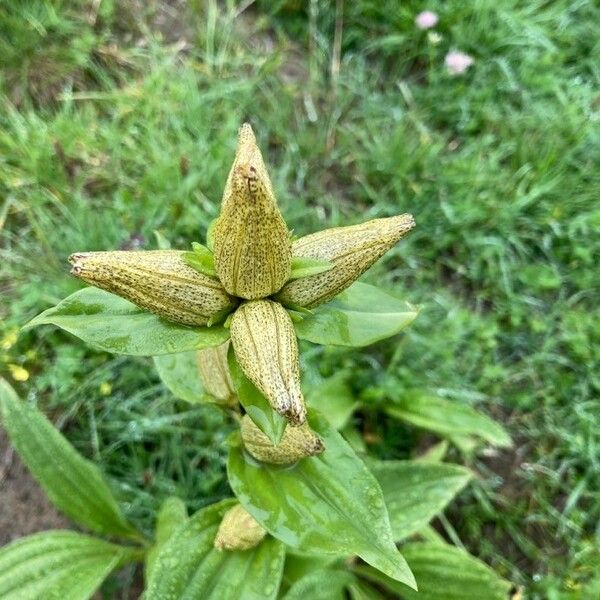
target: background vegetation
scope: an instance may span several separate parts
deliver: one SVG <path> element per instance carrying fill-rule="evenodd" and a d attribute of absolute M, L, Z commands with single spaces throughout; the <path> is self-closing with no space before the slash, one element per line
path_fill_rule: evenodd
<path fill-rule="evenodd" d="M 251 120 L 266 155 L 285 217 L 297 233 L 411 211 L 419 226 L 365 278 L 393 290 L 423 309 L 406 335 L 365 350 L 309 348 L 305 368 L 311 380 L 341 372 L 354 392 L 370 409 L 354 415 L 369 451 L 388 459 L 418 454 L 432 443 L 427 435 L 383 417 L 383 408 L 418 389 L 483 409 L 506 425 L 515 441 L 512 450 L 474 454 L 454 449 L 454 458 L 468 463 L 480 476 L 437 526 L 513 581 L 526 586 L 531 598 L 591 598 L 599 561 L 600 473 L 599 432 L 600 317 L 597 261 L 600 254 L 600 8 L 593 0 L 438 2 L 356 0 L 352 2 L 234 2 L 106 0 L 28 1 L 0 6 L 0 231 L 1 239 L 0 370 L 26 396 L 50 412 L 76 446 L 103 467 L 135 520 L 148 525 L 163 497 L 178 493 L 194 510 L 228 494 L 223 468 L 228 427 L 217 411 L 176 402 L 160 384 L 150 360 L 115 357 L 91 350 L 67 334 L 49 329 L 18 334 L 23 323 L 80 286 L 67 272 L 66 256 L 77 250 L 156 247 L 155 229 L 181 248 L 202 237 L 215 216 L 241 121 Z M 453 48 L 469 53 L 476 62 L 464 75 L 451 77 L 444 66 L 444 55 Z M 427 7 L 440 15 L 436 38 L 414 26 L 415 15 Z"/>

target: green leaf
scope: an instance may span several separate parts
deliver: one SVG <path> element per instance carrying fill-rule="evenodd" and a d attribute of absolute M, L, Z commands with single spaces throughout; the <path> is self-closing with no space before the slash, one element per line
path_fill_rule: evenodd
<path fill-rule="evenodd" d="M 291 266 L 291 273 L 288 281 L 299 279 L 319 274 L 331 270 L 334 265 L 330 261 L 305 257 L 292 257 Z"/>
<path fill-rule="evenodd" d="M 277 596 L 282 577 L 285 555 L 283 544 L 272 538 L 266 538 L 255 548 L 245 551 L 219 551 L 212 546 L 223 514 L 236 503 L 232 500 L 226 500 L 197 512 L 171 536 L 158 554 L 144 598 L 150 600 L 274 600 Z"/>
<path fill-rule="evenodd" d="M 193 404 L 201 403 L 208 400 L 208 396 L 204 390 L 200 377 L 198 367 L 198 352 L 194 350 L 186 352 L 152 357 L 160 378 L 165 385 L 174 396 Z"/>
<path fill-rule="evenodd" d="M 309 424 L 324 440 L 326 450 L 318 456 L 303 459 L 293 466 L 283 468 L 254 461 L 244 452 L 239 434 L 232 438 L 228 464 L 229 483 L 240 502 L 272 535 L 291 547 L 314 553 L 337 554 L 357 554 L 364 560 L 392 577 L 409 585 L 414 585 L 414 579 L 403 558 L 394 545 L 392 533 L 381 490 L 375 478 L 346 442 L 324 418 L 310 410 Z"/>
<path fill-rule="evenodd" d="M 192 243 L 193 251 L 191 252 L 186 252 L 183 256 L 187 265 L 204 274 L 210 277 L 217 278 L 214 262 L 214 256 L 211 250 L 205 246 L 196 242 Z"/>
<path fill-rule="evenodd" d="M 281 600 L 346 600 L 347 597 L 346 592 L 348 586 L 357 581 L 355 576 L 350 572 L 337 569 L 319 569 L 301 578 L 292 585 L 288 591 Z"/>
<path fill-rule="evenodd" d="M 356 282 L 332 301 L 314 309 L 313 314 L 306 317 L 301 321 L 294 324 L 299 338 L 318 344 L 362 347 L 396 335 L 412 322 L 417 317 L 417 309 L 390 294 L 372 285 Z"/>
<path fill-rule="evenodd" d="M 89 599 L 110 572 L 123 563 L 134 559 L 131 550 L 111 544 L 98 539 L 70 531 L 54 531 L 40 533 L 20 539 L 0 549 L 0 597 L 4 600 L 84 600 Z"/>
<path fill-rule="evenodd" d="M 188 519 L 187 509 L 185 503 L 178 497 L 173 496 L 165 499 L 160 508 L 157 514 L 155 532 L 155 543 L 149 551 L 146 557 L 146 581 L 149 581 L 152 571 L 155 566 L 157 557 L 160 551 L 176 530 L 182 526 Z"/>
<path fill-rule="evenodd" d="M 138 538 L 141 537 L 122 515 L 116 501 L 97 466 L 82 457 L 43 415 L 33 406 L 21 402 L 14 391 L 4 380 L 0 379 L 0 406 L 3 424 L 13 445 L 28 468 L 56 507 L 75 522 L 98 533 Z"/>
<path fill-rule="evenodd" d="M 152 314 L 117 296 L 93 287 L 87 287 L 69 296 L 56 306 L 45 311 L 27 324 L 27 328 L 45 324 L 56 325 L 78 337 L 95 348 L 118 354 L 153 356 L 180 352 L 218 345 L 229 339 L 229 330 L 219 326 L 193 328 L 168 322 Z"/>
<path fill-rule="evenodd" d="M 379 482 L 385 499 L 395 540 L 399 541 L 417 532 L 446 507 L 453 498 L 471 479 L 472 473 L 467 469 L 457 465 L 411 461 L 375 461 L 369 464 L 371 470 Z"/>
<path fill-rule="evenodd" d="M 331 377 L 319 381 L 312 384 L 306 393 L 307 402 L 311 405 L 318 408 L 318 410 L 326 416 L 328 421 L 338 430 L 342 429 L 347 423 L 355 409 L 359 406 L 359 403 L 354 397 L 347 383 L 349 372 L 340 371 Z"/>
<path fill-rule="evenodd" d="M 508 600 L 511 584 L 500 577 L 484 563 L 465 552 L 453 546 L 427 543 L 415 543 L 403 546 L 403 552 L 415 575 L 419 588 L 418 592 L 407 589 L 389 578 L 368 567 L 359 567 L 356 571 L 361 575 L 372 581 L 381 585 L 406 600 Z"/>
<path fill-rule="evenodd" d="M 244 374 L 236 359 L 231 347 L 228 356 L 228 362 L 232 380 L 240 403 L 244 408 L 248 415 L 262 432 L 266 435 L 275 446 L 281 441 L 287 422 L 284 417 L 274 411 L 268 401 L 254 385 Z"/>
<path fill-rule="evenodd" d="M 351 584 L 348 589 L 351 600 L 386 600 L 382 594 L 366 582 L 361 580 L 357 580 Z"/>
<path fill-rule="evenodd" d="M 390 416 L 406 421 L 418 427 L 432 431 L 451 440 L 456 436 L 475 436 L 481 438 L 494 445 L 502 447 L 511 447 L 511 438 L 503 427 L 488 417 L 478 412 L 468 405 L 443 399 L 418 390 L 407 392 L 397 399 L 395 404 L 388 406 L 386 410 Z"/>

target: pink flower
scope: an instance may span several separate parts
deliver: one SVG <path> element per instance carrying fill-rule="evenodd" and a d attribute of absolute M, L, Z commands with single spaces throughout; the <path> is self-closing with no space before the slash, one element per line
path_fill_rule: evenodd
<path fill-rule="evenodd" d="M 445 58 L 445 65 L 449 74 L 454 75 L 458 75 L 462 74 L 474 63 L 474 59 L 469 55 L 460 51 L 449 51 Z"/>
<path fill-rule="evenodd" d="M 431 28 L 435 26 L 438 22 L 438 16 L 435 12 L 426 10 L 418 14 L 415 19 L 415 22 L 418 28 L 423 30 Z"/>

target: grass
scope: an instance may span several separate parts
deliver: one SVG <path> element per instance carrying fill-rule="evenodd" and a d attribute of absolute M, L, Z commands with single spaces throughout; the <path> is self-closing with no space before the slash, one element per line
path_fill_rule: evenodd
<path fill-rule="evenodd" d="M 0 179 L 2 372 L 10 378 L 30 377 L 19 389 L 54 413 L 73 441 L 110 474 L 135 518 L 148 525 L 160 499 L 175 492 L 196 508 L 227 492 L 223 471 L 225 426 L 211 409 L 189 409 L 165 394 L 148 360 L 116 358 L 92 351 L 65 334 L 46 329 L 14 336 L 25 321 L 79 287 L 67 274 L 66 258 L 72 251 L 153 246 L 156 229 L 180 247 L 201 237 L 216 214 L 239 123 L 250 118 L 266 153 L 283 213 L 297 232 L 411 211 L 419 227 L 366 276 L 423 307 L 419 319 L 405 336 L 362 352 L 327 348 L 311 353 L 306 366 L 326 375 L 349 366 L 353 390 L 376 408 L 391 400 L 385 390 L 418 387 L 482 408 L 506 423 L 516 444 L 511 453 L 465 458 L 482 476 L 448 517 L 468 548 L 540 599 L 589 599 L 598 562 L 600 331 L 597 258 L 600 254 L 600 67 L 600 9 L 593 1 L 422 3 L 363 0 L 345 4 L 340 45 L 336 47 L 335 28 L 341 24 L 334 3 L 258 2 L 240 14 L 234 3 L 45 2 L 38 0 L 0 7 Z M 406 456 L 419 445 L 419 432 L 374 423 L 372 450 L 388 457 Z M 464 76 L 451 77 L 443 67 L 444 54 L 453 47 L 471 53 L 476 63 Z M 413 26 L 414 15 L 425 7 L 440 14 L 438 41 Z"/>

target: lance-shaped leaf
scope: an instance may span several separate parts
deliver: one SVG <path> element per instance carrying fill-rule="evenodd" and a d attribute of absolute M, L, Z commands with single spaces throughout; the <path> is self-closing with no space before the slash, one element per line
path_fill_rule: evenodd
<path fill-rule="evenodd" d="M 95 348 L 119 354 L 150 356 L 182 352 L 221 344 L 229 338 L 229 331 L 221 326 L 191 328 L 166 321 L 115 295 L 93 287 L 89 287 L 72 294 L 57 305 L 45 311 L 28 323 L 26 327 L 32 327 L 44 324 L 56 325 L 78 337 Z"/>
<path fill-rule="evenodd" d="M 418 313 L 417 309 L 389 293 L 374 286 L 360 282 L 356 282 L 330 302 L 316 308 L 312 314 L 306 316 L 294 324 L 298 337 L 317 344 L 362 347 L 382 340 L 397 334 L 410 324 L 416 317 Z"/>
<path fill-rule="evenodd" d="M 136 558 L 135 550 L 111 544 L 101 540 L 71 531 L 54 531 L 40 533 L 20 539 L 0 549 L 0 597 L 4 600 L 38 600 L 42 599 L 83 600 L 90 598 L 110 572 L 122 564 Z"/>
<path fill-rule="evenodd" d="M 398 595 L 405 600 L 508 600 L 511 584 L 500 577 L 486 564 L 465 552 L 451 545 L 426 542 L 403 545 L 402 550 L 413 571 L 419 587 L 419 591 L 408 590 L 389 578 L 368 567 L 358 567 L 355 572 L 380 585 L 390 592 Z"/>
<path fill-rule="evenodd" d="M 282 576 L 285 554 L 283 544 L 272 538 L 267 538 L 254 548 L 244 551 L 229 551 L 215 549 L 214 543 L 220 523 L 225 513 L 236 503 L 232 499 L 209 506 L 196 513 L 180 528 L 172 534 L 157 556 L 144 597 L 147 600 L 274 600 L 277 596 Z"/>
<path fill-rule="evenodd" d="M 32 474 L 44 489 L 52 503 L 61 511 L 75 522 L 98 533 L 137 538 L 141 537 L 122 515 L 115 499 L 96 465 L 82 457 L 39 411 L 33 406 L 20 401 L 15 392 L 4 380 L 0 379 L 0 406 L 3 424 L 13 445 Z"/>
<path fill-rule="evenodd" d="M 418 427 L 432 431 L 453 441 L 456 436 L 473 436 L 481 438 L 494 445 L 501 447 L 511 447 L 511 441 L 510 436 L 500 424 L 466 404 L 441 398 L 421 390 L 407 390 L 395 398 L 395 403 L 386 406 L 386 412 L 391 416 L 410 423 Z"/>
<path fill-rule="evenodd" d="M 188 265 L 185 258 L 187 252 L 168 250 L 134 251 L 90 252 L 73 254 L 69 259 L 72 265 L 71 273 L 90 284 L 120 296 L 149 311 L 171 322 L 194 326 L 203 326 L 213 322 L 218 315 L 223 317 L 235 307 L 236 300 L 228 295 L 218 280 L 201 273 Z"/>
<path fill-rule="evenodd" d="M 381 485 L 389 515 L 395 540 L 399 541 L 415 533 L 428 524 L 431 519 L 441 512 L 452 499 L 471 479 L 472 473 L 466 468 L 456 465 L 441 463 L 431 463 L 412 461 L 374 461 L 368 464 Z"/>
<path fill-rule="evenodd" d="M 321 438 L 312 431 L 306 421 L 300 426 L 286 428 L 280 441 L 275 446 L 271 441 L 256 425 L 249 416 L 245 415 L 242 420 L 241 427 L 241 434 L 245 449 L 256 459 L 265 463 L 285 465 L 292 464 L 305 457 L 317 455 L 324 451 L 325 447 Z"/>
<path fill-rule="evenodd" d="M 248 299 L 255 299 L 268 296 L 279 290 L 289 277 L 291 266 L 291 244 L 287 227 L 277 205 L 272 186 L 250 124 L 244 124 L 240 130 L 235 159 L 225 187 L 220 215 L 212 232 L 215 267 L 220 280 L 230 294 Z"/>
<path fill-rule="evenodd" d="M 186 401 L 193 404 L 202 403 L 210 399 L 201 382 L 198 366 L 198 351 L 189 351 L 184 353 L 169 354 L 153 357 L 154 364 L 161 380 L 164 384 L 175 397 Z"/>
<path fill-rule="evenodd" d="M 278 303 L 268 300 L 257 300 L 242 304 L 236 311 L 231 320 L 231 339 L 237 361 L 247 377 L 267 399 L 275 411 L 286 417 L 293 424 L 302 424 L 306 417 L 304 400 L 300 387 L 299 358 L 297 342 L 292 320 L 284 308 Z"/>
<path fill-rule="evenodd" d="M 414 579 L 403 557 L 396 549 L 382 493 L 377 481 L 347 443 L 323 417 L 313 412 L 308 419 L 311 427 L 324 441 L 326 450 L 317 456 L 302 459 L 293 466 L 284 468 L 255 461 L 245 453 L 240 435 L 232 437 L 228 466 L 229 482 L 240 503 L 274 536 L 293 548 L 308 552 L 330 554 L 357 554 L 367 562 L 399 581 L 415 587 Z"/>
<path fill-rule="evenodd" d="M 327 261 L 333 266 L 324 272 L 288 282 L 277 295 L 277 299 L 286 305 L 312 308 L 329 301 L 349 286 L 401 239 L 414 225 L 414 220 L 411 215 L 406 214 L 394 217 L 373 220 L 359 225 L 329 229 L 305 236 L 295 241 L 292 246 L 293 256 Z"/>

